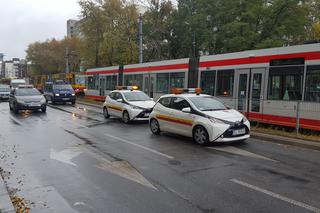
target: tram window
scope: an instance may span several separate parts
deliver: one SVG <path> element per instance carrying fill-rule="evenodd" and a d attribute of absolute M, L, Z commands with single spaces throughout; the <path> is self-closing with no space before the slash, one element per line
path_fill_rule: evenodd
<path fill-rule="evenodd" d="M 301 100 L 302 96 L 302 90 L 303 72 L 303 68 L 304 67 L 301 66 L 297 67 L 290 67 L 274 68 L 270 68 L 269 77 L 269 82 L 268 99 L 271 100 Z"/>
<path fill-rule="evenodd" d="M 308 66 L 306 76 L 306 80 L 305 97 L 305 101 L 314 102 L 320 102 L 320 67 L 319 65 L 317 66 Z"/>
<path fill-rule="evenodd" d="M 170 73 L 170 88 L 184 88 L 184 85 L 185 73 Z"/>
<path fill-rule="evenodd" d="M 88 83 L 87 88 L 90 89 L 95 89 L 95 81 L 94 77 L 88 77 Z"/>
<path fill-rule="evenodd" d="M 201 87 L 204 94 L 214 95 L 215 85 L 215 71 L 203 71 L 202 73 L 201 71 L 200 87 Z"/>
<path fill-rule="evenodd" d="M 157 92 L 160 93 L 168 93 L 169 89 L 169 73 L 159 73 L 159 75 L 158 73 L 156 77 L 157 79 Z"/>
<path fill-rule="evenodd" d="M 231 96 L 233 95 L 234 77 L 234 70 L 220 70 L 219 72 L 218 70 L 217 81 L 217 95 L 220 96 Z"/>
<path fill-rule="evenodd" d="M 117 77 L 115 76 L 106 76 L 106 90 L 111 90 L 115 89 L 116 85 Z"/>
<path fill-rule="evenodd" d="M 142 74 L 137 74 L 133 75 L 126 75 L 124 76 L 125 80 L 124 81 L 126 86 L 139 86 L 137 87 L 142 88 L 143 81 L 143 77 Z"/>

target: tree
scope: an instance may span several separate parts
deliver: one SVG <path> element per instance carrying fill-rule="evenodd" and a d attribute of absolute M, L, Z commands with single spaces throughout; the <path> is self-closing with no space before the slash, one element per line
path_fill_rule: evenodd
<path fill-rule="evenodd" d="M 81 60 L 80 51 L 81 41 L 76 38 L 65 38 L 61 41 L 54 39 L 48 40 L 44 42 L 36 42 L 29 45 L 26 51 L 27 55 L 26 57 L 30 63 L 30 69 L 29 74 L 32 75 L 49 74 L 65 72 L 66 68 L 66 49 L 68 49 L 69 55 L 69 59 L 70 71 L 74 72 L 79 70 Z"/>
<path fill-rule="evenodd" d="M 80 1 L 81 11 L 81 26 L 85 48 L 83 51 L 87 67 L 94 66 L 98 67 L 101 66 L 110 66 L 131 63 L 136 63 L 138 59 L 137 35 L 138 31 L 138 17 L 137 10 L 134 4 L 129 4 L 119 0 L 107 0 L 101 1 L 84 0 Z"/>

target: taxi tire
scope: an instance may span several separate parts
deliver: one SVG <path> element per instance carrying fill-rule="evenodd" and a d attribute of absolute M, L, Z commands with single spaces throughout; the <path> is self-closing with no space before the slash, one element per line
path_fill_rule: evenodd
<path fill-rule="evenodd" d="M 158 135 L 160 134 L 161 130 L 160 131 L 160 126 L 157 120 L 153 118 L 153 119 L 150 120 L 150 129 L 153 134 Z M 157 127 L 157 129 L 153 128 L 152 125 L 156 125 Z"/>
<path fill-rule="evenodd" d="M 206 129 L 202 126 L 196 126 L 193 130 L 193 138 L 196 143 L 200 145 L 204 146 L 209 144 L 209 135 Z M 200 137 L 202 138 L 199 138 Z"/>
<path fill-rule="evenodd" d="M 105 106 L 103 109 L 103 114 L 105 118 L 106 119 L 110 118 L 110 116 L 108 112 L 108 110 Z"/>
<path fill-rule="evenodd" d="M 45 113 L 46 111 L 46 107 L 42 107 L 44 108 L 41 108 L 42 113 Z"/>
<path fill-rule="evenodd" d="M 130 116 L 128 112 L 126 111 L 124 111 L 122 117 L 122 119 L 125 124 L 129 124 L 130 122 Z"/>

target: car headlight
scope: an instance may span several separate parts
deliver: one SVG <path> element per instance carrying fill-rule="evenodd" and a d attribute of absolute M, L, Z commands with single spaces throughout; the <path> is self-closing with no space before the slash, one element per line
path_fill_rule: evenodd
<path fill-rule="evenodd" d="M 55 96 L 60 96 L 60 94 L 55 94 Z"/>
<path fill-rule="evenodd" d="M 73 96 L 75 96 L 75 94 L 70 94 Z"/>
<path fill-rule="evenodd" d="M 243 123 L 248 121 L 248 120 L 244 115 L 243 118 Z"/>
<path fill-rule="evenodd" d="M 41 103 L 42 104 L 46 103 L 46 100 L 43 96 L 40 101 Z"/>
<path fill-rule="evenodd" d="M 22 100 L 17 99 L 19 100 L 16 101 L 20 104 L 24 104 L 26 103 Z"/>
<path fill-rule="evenodd" d="M 136 109 L 145 110 L 143 108 L 136 106 L 132 105 L 130 106 L 134 109 Z"/>
<path fill-rule="evenodd" d="M 226 124 L 224 122 L 218 119 L 212 117 L 208 117 L 209 120 L 213 123 Z"/>

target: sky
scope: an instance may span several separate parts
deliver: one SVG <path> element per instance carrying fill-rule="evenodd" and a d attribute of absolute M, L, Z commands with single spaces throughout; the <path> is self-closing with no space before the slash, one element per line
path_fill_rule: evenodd
<path fill-rule="evenodd" d="M 66 34 L 66 21 L 69 19 L 77 19 L 80 12 L 80 8 L 78 5 L 78 0 L 0 0 L 0 53 L 5 53 L 5 60 L 9 60 L 14 57 L 21 58 L 25 58 L 26 54 L 25 51 L 30 43 L 38 41 L 44 41 L 49 38 L 53 38 L 62 39 Z"/>

